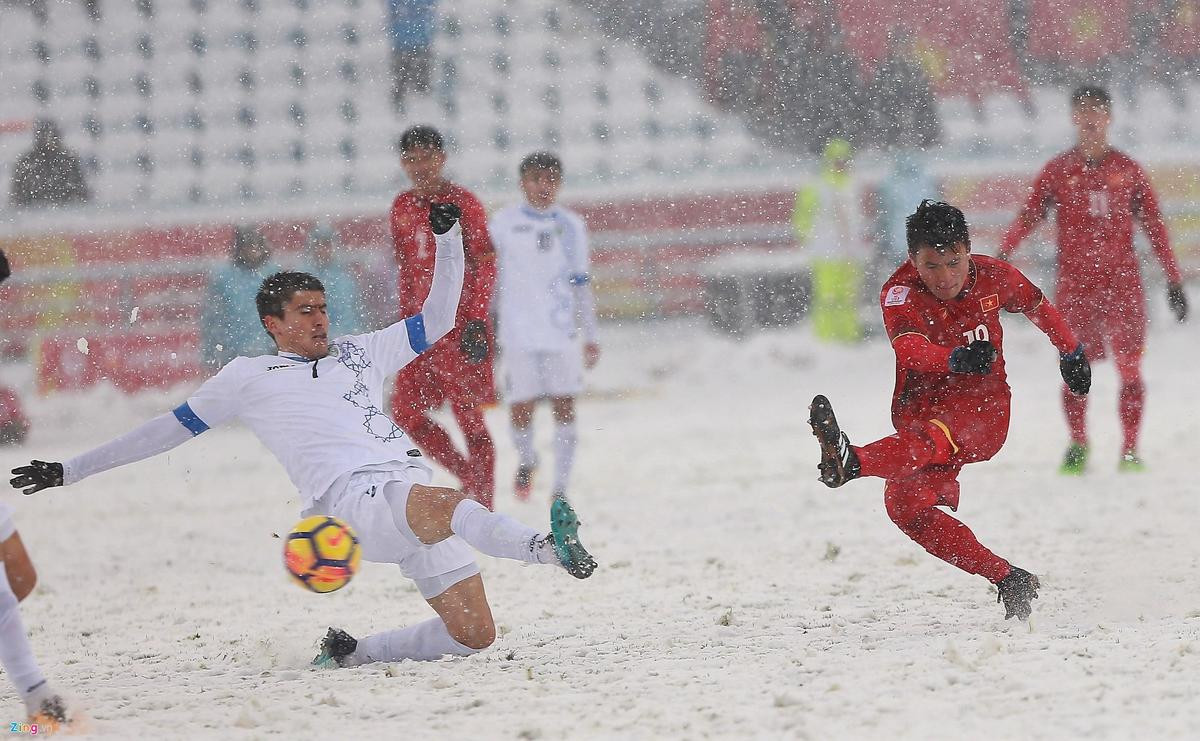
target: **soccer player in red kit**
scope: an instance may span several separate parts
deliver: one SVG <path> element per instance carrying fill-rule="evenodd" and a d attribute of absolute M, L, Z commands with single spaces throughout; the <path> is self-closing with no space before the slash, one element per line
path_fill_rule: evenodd
<path fill-rule="evenodd" d="M 400 316 L 419 313 L 421 297 L 427 295 L 434 271 L 434 241 L 428 217 L 431 202 L 452 203 L 462 209 L 461 223 L 466 261 L 465 278 L 455 327 L 444 339 L 399 372 L 392 404 L 394 419 L 424 451 L 458 478 L 466 494 L 490 509 L 494 496 L 495 445 L 484 421 L 482 407 L 495 402 L 488 316 L 496 275 L 493 247 L 488 232 L 485 211 L 474 194 L 442 177 L 445 163 L 444 140 L 436 128 L 416 125 L 403 133 L 400 140 L 402 166 L 413 186 L 397 196 L 391 208 L 390 221 L 399 273 Z M 465 454 L 459 452 L 448 435 L 427 413 L 447 402 L 467 441 Z"/>
<path fill-rule="evenodd" d="M 1004 235 L 998 257 L 1008 260 L 1021 242 L 1054 207 L 1057 213 L 1058 273 L 1055 300 L 1067 322 L 1083 344 L 1090 359 L 1099 359 L 1111 351 L 1120 380 L 1119 415 L 1124 433 L 1120 471 L 1138 471 L 1143 467 L 1136 451 L 1145 395 L 1140 366 L 1145 344 L 1146 310 L 1137 255 L 1133 248 L 1133 219 L 1140 220 L 1167 278 L 1169 306 L 1180 323 L 1186 319 L 1187 303 L 1177 262 L 1171 250 L 1155 194 L 1144 171 L 1132 158 L 1108 145 L 1111 101 L 1105 89 L 1085 85 L 1072 94 L 1072 117 L 1079 138 L 1076 147 L 1052 159 L 1039 174 L 1027 203 Z M 1075 476 L 1085 470 L 1088 454 L 1086 424 L 1087 399 L 1063 390 L 1062 399 L 1071 439 L 1060 471 Z"/>
<path fill-rule="evenodd" d="M 832 489 L 861 476 L 884 478 L 886 511 L 900 529 L 934 556 L 996 584 L 1008 618 L 1028 619 L 1039 585 L 1035 575 L 1012 565 L 980 544 L 968 527 L 938 507 L 956 510 L 959 499 L 958 473 L 965 464 L 991 459 L 1003 446 L 1009 426 L 1010 392 L 1005 373 L 1001 311 L 1025 314 L 1059 349 L 1061 375 L 1073 393 L 1086 394 L 1090 388 L 1090 368 L 1083 349 L 1059 313 L 1033 284 L 1013 266 L 995 258 L 971 255 L 967 224 L 960 209 L 944 203 L 924 201 L 906 223 L 910 258 L 885 284 L 880 297 L 884 322 L 896 355 L 896 383 L 891 410 L 895 434 L 863 446 L 852 446 L 839 428 L 827 397 L 816 396 L 810 408 L 810 423 L 822 449 L 821 480 Z"/>

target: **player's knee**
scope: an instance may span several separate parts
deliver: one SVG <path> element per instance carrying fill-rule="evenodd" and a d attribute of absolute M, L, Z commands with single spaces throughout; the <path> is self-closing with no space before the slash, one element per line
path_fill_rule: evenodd
<path fill-rule="evenodd" d="M 480 619 L 466 622 L 451 629 L 451 635 L 459 643 L 466 647 L 477 651 L 489 648 L 496 640 L 496 630 L 494 622 L 490 618 L 484 619 Z"/>
<path fill-rule="evenodd" d="M 37 583 L 37 574 L 31 565 L 28 570 L 18 582 L 13 585 L 13 591 L 18 602 L 22 601 L 32 593 Z"/>

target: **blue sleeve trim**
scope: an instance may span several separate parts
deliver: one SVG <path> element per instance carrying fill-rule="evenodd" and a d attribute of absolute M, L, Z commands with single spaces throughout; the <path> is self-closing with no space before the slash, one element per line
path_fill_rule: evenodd
<path fill-rule="evenodd" d="M 179 422 L 195 436 L 196 436 L 208 430 L 209 426 L 193 412 L 189 404 L 186 402 L 173 410 L 173 414 Z"/>
<path fill-rule="evenodd" d="M 570 284 L 576 286 L 585 285 L 590 282 L 590 276 L 587 274 L 575 274 L 570 277 Z"/>
<path fill-rule="evenodd" d="M 413 351 L 418 354 L 422 353 L 430 347 L 430 343 L 427 341 L 425 328 L 423 314 L 419 313 L 404 320 L 408 333 L 409 341 Z"/>

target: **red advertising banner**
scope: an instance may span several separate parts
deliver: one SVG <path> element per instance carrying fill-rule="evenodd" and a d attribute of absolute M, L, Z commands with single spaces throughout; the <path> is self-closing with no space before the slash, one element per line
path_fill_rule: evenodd
<path fill-rule="evenodd" d="M 85 389 L 105 380 L 126 393 L 146 388 L 167 388 L 184 381 L 200 377 L 203 373 L 199 351 L 199 332 L 193 329 L 179 329 L 155 333 L 133 332 L 86 332 L 81 335 L 58 334 L 41 341 L 37 372 L 39 392 Z"/>

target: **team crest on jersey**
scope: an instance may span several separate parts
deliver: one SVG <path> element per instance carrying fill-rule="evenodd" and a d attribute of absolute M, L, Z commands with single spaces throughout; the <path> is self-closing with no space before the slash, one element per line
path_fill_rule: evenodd
<path fill-rule="evenodd" d="M 998 309 L 1000 305 L 1000 302 L 997 294 L 994 294 L 987 296 L 980 299 L 981 309 L 984 312 L 994 311 Z"/>
<path fill-rule="evenodd" d="M 902 285 L 895 285 L 890 288 L 884 300 L 884 306 L 896 306 L 905 304 L 911 287 Z"/>

